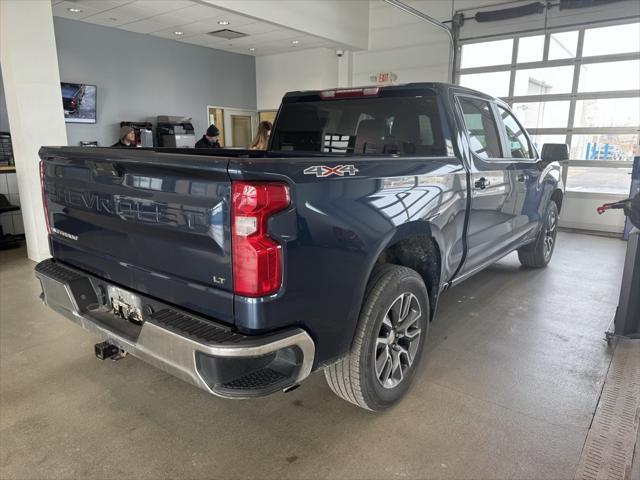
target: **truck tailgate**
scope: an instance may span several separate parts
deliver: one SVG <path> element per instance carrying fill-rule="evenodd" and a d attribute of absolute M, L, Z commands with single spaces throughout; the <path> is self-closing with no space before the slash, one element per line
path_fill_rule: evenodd
<path fill-rule="evenodd" d="M 50 234 L 51 252 L 54 258 L 128 288 L 229 323 L 233 323 L 233 306 L 229 200 L 231 183 L 227 172 L 228 158 L 130 149 L 43 147 L 40 152 Z"/>

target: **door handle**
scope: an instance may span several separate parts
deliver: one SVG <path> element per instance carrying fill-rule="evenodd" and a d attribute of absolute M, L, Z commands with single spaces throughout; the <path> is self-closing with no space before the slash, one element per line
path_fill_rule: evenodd
<path fill-rule="evenodd" d="M 481 177 L 480 179 L 476 180 L 474 184 L 475 188 L 483 190 L 484 189 L 490 185 L 490 181 L 485 178 L 486 177 Z"/>
<path fill-rule="evenodd" d="M 529 175 L 525 174 L 519 174 L 517 178 L 518 182 L 525 182 L 529 179 Z"/>

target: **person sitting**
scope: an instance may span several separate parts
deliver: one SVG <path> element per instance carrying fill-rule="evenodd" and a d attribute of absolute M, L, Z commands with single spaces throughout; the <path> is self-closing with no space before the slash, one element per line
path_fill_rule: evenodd
<path fill-rule="evenodd" d="M 213 124 L 211 124 L 206 131 L 202 138 L 195 144 L 195 148 L 221 148 L 219 141 L 218 143 L 219 132 L 218 128 Z"/>
<path fill-rule="evenodd" d="M 120 130 L 120 134 L 118 142 L 112 145 L 112 147 L 126 147 L 124 148 L 132 147 L 136 147 L 136 139 L 135 132 L 133 128 L 129 126 L 123 126 Z"/>
<path fill-rule="evenodd" d="M 259 124 L 257 133 L 252 142 L 250 149 L 255 150 L 266 150 L 268 146 L 269 139 L 272 128 L 271 122 L 267 121 L 263 121 L 259 123 Z"/>

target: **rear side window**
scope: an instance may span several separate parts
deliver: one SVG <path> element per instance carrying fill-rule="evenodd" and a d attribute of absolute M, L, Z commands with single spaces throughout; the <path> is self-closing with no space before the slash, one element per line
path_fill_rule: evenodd
<path fill-rule="evenodd" d="M 506 132 L 506 136 L 509 150 L 507 153 L 511 158 L 533 158 L 533 152 L 529 141 L 522 127 L 513 115 L 503 107 L 499 106 L 500 115 L 501 115 Z"/>
<path fill-rule="evenodd" d="M 393 155 L 446 156 L 446 151 L 436 97 L 414 97 L 363 98 L 296 102 L 284 104 L 279 114 L 271 149 L 278 151 L 297 151 L 370 155 L 386 154 Z"/>
<path fill-rule="evenodd" d="M 471 149 L 481 158 L 502 158 L 500 139 L 494 116 L 490 107 L 489 102 L 481 100 L 463 97 L 459 97 L 459 103 L 463 113 L 465 125 L 469 137 Z"/>

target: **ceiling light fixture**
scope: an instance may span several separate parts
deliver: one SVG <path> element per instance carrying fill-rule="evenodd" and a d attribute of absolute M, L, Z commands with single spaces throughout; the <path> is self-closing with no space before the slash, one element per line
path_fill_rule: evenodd
<path fill-rule="evenodd" d="M 73 8 L 68 8 L 67 10 L 72 13 L 78 13 L 82 12 L 82 9 L 71 7 Z"/>
<path fill-rule="evenodd" d="M 180 36 L 184 35 L 184 32 L 180 31 L 174 31 L 174 33 L 173 31 L 174 35 Z"/>
<path fill-rule="evenodd" d="M 230 22 L 225 20 L 221 20 L 217 22 L 219 25 L 229 25 Z"/>
<path fill-rule="evenodd" d="M 254 52 L 255 50 L 255 48 L 254 47 L 250 47 L 249 50 L 249 51 Z"/>
<path fill-rule="evenodd" d="M 299 44 L 299 41 L 298 40 L 294 40 L 291 42 L 294 46 L 295 45 Z"/>

